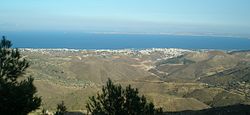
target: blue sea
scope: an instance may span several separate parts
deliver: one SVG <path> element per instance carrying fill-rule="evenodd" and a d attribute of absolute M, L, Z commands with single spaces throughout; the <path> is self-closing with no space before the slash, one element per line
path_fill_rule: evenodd
<path fill-rule="evenodd" d="M 151 35 L 145 34 L 147 35 L 139 34 L 103 34 L 81 33 L 74 33 L 52 32 L 7 32 L 3 34 L 8 37 L 6 39 L 10 39 L 14 45 L 14 47 L 21 48 L 62 48 L 85 49 L 125 49 L 130 48 L 135 49 L 158 48 L 172 48 L 195 49 L 211 49 L 232 50 L 250 50 L 250 39 L 245 38 L 229 37 L 202 36 L 175 35 Z"/>

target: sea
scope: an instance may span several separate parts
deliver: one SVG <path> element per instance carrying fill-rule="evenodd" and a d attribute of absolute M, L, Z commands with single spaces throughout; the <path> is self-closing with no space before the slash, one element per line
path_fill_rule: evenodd
<path fill-rule="evenodd" d="M 5 32 L 4 34 L 8 39 L 12 41 L 13 47 L 18 48 L 58 48 L 81 49 L 137 49 L 160 48 L 170 48 L 193 49 L 209 49 L 230 50 L 250 50 L 250 39 L 247 38 L 235 37 L 207 36 L 180 35 L 173 35 L 141 34 L 113 34 L 91 33 L 77 33 L 55 32 Z"/>

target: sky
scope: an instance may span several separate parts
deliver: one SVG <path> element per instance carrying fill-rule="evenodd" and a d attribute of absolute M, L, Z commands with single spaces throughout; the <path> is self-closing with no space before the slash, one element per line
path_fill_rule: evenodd
<path fill-rule="evenodd" d="M 0 0 L 0 31 L 62 31 L 67 32 L 71 31 L 84 32 L 100 32 L 135 33 L 166 33 L 189 34 L 203 34 L 234 35 L 250 37 L 250 0 Z"/>

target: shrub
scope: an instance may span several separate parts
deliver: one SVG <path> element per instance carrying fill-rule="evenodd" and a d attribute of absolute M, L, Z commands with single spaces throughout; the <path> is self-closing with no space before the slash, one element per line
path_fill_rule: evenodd
<path fill-rule="evenodd" d="M 147 102 L 145 96 L 139 96 L 139 94 L 138 89 L 133 89 L 130 85 L 123 89 L 121 85 L 115 85 L 109 78 L 105 86 L 102 87 L 102 93 L 100 94 L 98 93 L 96 97 L 94 96 L 90 97 L 86 107 L 88 111 L 89 112 L 94 115 L 152 115 L 161 114 L 162 112 L 162 108 L 155 108 L 154 104 L 151 102 Z"/>

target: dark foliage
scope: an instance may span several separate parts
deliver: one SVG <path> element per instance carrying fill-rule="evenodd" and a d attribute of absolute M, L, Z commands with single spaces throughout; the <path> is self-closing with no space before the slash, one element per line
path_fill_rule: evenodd
<path fill-rule="evenodd" d="M 86 107 L 89 112 L 94 115 L 154 115 L 163 113 L 161 108 L 155 108 L 153 103 L 149 102 L 147 102 L 146 98 L 143 96 L 139 96 L 138 93 L 138 89 L 132 89 L 130 85 L 125 88 L 125 89 L 120 86 L 122 85 L 116 85 L 109 79 L 106 84 L 106 86 L 103 86 L 101 94 L 97 93 L 97 97 L 93 96 L 89 98 L 89 102 L 87 103 Z"/>
<path fill-rule="evenodd" d="M 174 112 L 169 112 L 164 114 L 167 115 L 250 115 L 250 105 L 229 105 L 231 106 L 222 107 L 212 108 L 203 110 L 191 111 Z"/>
<path fill-rule="evenodd" d="M 62 103 L 57 104 L 57 110 L 55 115 L 64 115 L 67 111 L 67 109 L 65 105 L 64 106 L 64 101 L 60 102 Z"/>
<path fill-rule="evenodd" d="M 39 107 L 41 102 L 41 98 L 34 95 L 37 92 L 36 88 L 33 84 L 33 78 L 31 77 L 21 81 L 19 78 L 22 77 L 25 71 L 28 67 L 29 65 L 27 61 L 22 57 L 21 56 L 18 50 L 19 49 L 12 49 L 11 47 L 12 45 L 10 41 L 5 39 L 4 35 L 2 41 L 1 39 L 0 48 L 0 113 L 4 113 L 6 115 L 25 115 Z"/>

